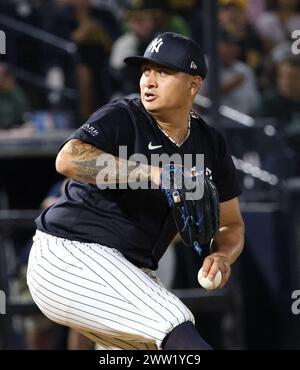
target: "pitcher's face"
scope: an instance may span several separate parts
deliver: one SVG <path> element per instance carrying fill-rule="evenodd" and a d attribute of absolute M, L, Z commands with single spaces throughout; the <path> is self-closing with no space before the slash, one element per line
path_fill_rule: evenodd
<path fill-rule="evenodd" d="M 197 91 L 195 93 L 195 87 L 192 83 L 192 80 L 196 78 L 183 72 L 164 67 L 151 63 L 147 63 L 142 66 L 142 75 L 140 81 L 141 100 L 146 110 L 150 113 L 158 113 L 171 110 L 178 111 L 179 108 L 185 109 L 190 103 Z"/>

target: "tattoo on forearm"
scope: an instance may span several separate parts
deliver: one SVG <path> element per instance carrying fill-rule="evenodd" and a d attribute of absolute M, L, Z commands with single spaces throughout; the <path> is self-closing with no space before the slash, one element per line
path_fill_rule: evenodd
<path fill-rule="evenodd" d="M 95 147 L 89 144 L 75 141 L 71 143 L 71 150 L 72 162 L 75 166 L 75 174 L 74 174 L 76 178 L 85 182 L 92 183 L 96 183 L 96 176 L 98 172 L 96 165 L 96 161 L 97 157 L 103 153 L 102 151 Z"/>
<path fill-rule="evenodd" d="M 71 152 L 72 162 L 75 167 L 74 177 L 80 181 L 96 184 L 97 173 L 105 168 L 107 174 L 102 181 L 107 184 L 113 180 L 113 183 L 127 183 L 129 180 L 129 176 L 132 171 L 136 169 L 138 165 L 137 162 L 129 161 L 114 156 L 115 164 L 112 168 L 102 165 L 97 164 L 97 158 L 105 153 L 101 150 L 89 144 L 76 141 L 71 143 Z M 147 165 L 140 165 L 138 173 L 139 177 L 139 181 L 147 181 L 150 179 L 151 175 L 150 167 Z"/>

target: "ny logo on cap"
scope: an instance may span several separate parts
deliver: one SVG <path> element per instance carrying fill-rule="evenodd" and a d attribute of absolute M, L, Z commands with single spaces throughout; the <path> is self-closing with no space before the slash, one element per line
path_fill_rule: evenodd
<path fill-rule="evenodd" d="M 163 43 L 162 38 L 155 38 L 150 44 L 147 49 L 147 51 L 148 51 L 152 53 L 154 52 L 154 51 L 158 53 L 160 48 Z"/>

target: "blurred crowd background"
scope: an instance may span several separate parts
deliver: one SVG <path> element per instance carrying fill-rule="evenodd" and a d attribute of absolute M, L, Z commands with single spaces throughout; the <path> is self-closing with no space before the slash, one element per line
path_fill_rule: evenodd
<path fill-rule="evenodd" d="M 159 273 L 167 286 L 174 291 L 193 308 L 199 328 L 217 349 L 300 349 L 300 312 L 295 301 L 300 294 L 300 230 L 299 225 L 300 179 L 300 41 L 300 0 L 0 0 L 0 30 L 5 32 L 6 53 L 0 56 L 0 290 L 6 293 L 6 314 L 0 313 L 0 348 L 39 349 L 92 348 L 91 344 L 42 318 L 30 300 L 25 280 L 26 265 L 34 228 L 33 219 L 41 209 L 50 206 L 61 193 L 63 180 L 55 171 L 54 162 L 60 144 L 72 131 L 83 124 L 90 114 L 111 100 L 139 94 L 139 71 L 123 63 L 124 57 L 143 53 L 149 42 L 160 32 L 171 31 L 192 37 L 205 51 L 210 72 L 196 100 L 194 108 L 225 135 L 231 150 L 243 190 L 241 204 L 246 226 L 246 248 L 234 271 L 231 284 L 222 292 L 207 294 L 197 285 L 196 276 L 201 261 L 175 239 L 174 246 L 161 263 Z"/>

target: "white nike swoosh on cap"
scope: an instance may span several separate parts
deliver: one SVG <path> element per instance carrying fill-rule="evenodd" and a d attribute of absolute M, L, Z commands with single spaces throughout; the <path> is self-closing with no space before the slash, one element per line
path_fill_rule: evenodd
<path fill-rule="evenodd" d="M 162 145 L 152 145 L 152 143 L 151 141 L 148 145 L 148 149 L 151 150 L 157 149 L 162 147 Z"/>

